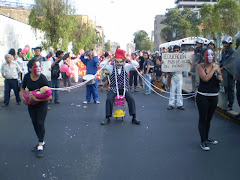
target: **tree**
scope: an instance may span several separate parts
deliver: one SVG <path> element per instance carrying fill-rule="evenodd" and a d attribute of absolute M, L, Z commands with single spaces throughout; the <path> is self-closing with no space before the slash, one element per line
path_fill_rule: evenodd
<path fill-rule="evenodd" d="M 197 14 L 190 9 L 184 9 L 183 11 L 179 11 L 176 7 L 175 9 L 170 9 L 166 14 L 166 18 L 160 23 L 168 25 L 164 28 L 162 30 L 160 34 L 163 39 L 167 41 L 170 41 L 183 38 L 190 36 L 198 36 L 200 33 L 199 24 L 199 20 Z"/>
<path fill-rule="evenodd" d="M 160 34 L 160 35 L 165 41 L 169 42 L 173 40 L 173 31 L 171 27 L 169 26 L 164 27 L 161 31 Z"/>
<path fill-rule="evenodd" d="M 220 15 L 220 25 L 222 32 L 231 36 L 234 36 L 237 32 L 240 26 L 240 5 L 237 0 L 219 0 L 217 4 L 215 5 Z"/>
<path fill-rule="evenodd" d="M 136 45 L 136 49 L 139 50 L 145 50 L 149 51 L 148 50 L 152 51 L 153 49 L 153 44 L 150 40 L 148 36 L 147 32 L 143 31 L 145 30 L 141 30 L 134 33 L 134 42 Z"/>
<path fill-rule="evenodd" d="M 110 42 L 106 42 L 104 45 L 105 52 L 106 51 L 110 51 L 111 49 L 111 47 Z"/>
<path fill-rule="evenodd" d="M 208 35 L 210 35 L 212 40 L 213 39 L 216 40 L 216 34 L 220 32 L 220 19 L 219 12 L 216 7 L 216 6 L 211 5 L 206 3 L 200 10 L 201 20 L 203 24 L 204 29 L 203 30 L 203 34 L 205 38 Z"/>
<path fill-rule="evenodd" d="M 94 45 L 96 44 L 98 39 L 95 28 L 94 29 L 93 23 L 92 25 L 89 21 L 85 22 L 81 21 L 83 20 L 78 20 L 77 27 L 78 28 L 75 28 L 73 43 L 73 53 L 77 54 L 79 51 L 79 49 L 83 49 L 85 50 L 89 49 L 93 49 Z"/>
<path fill-rule="evenodd" d="M 32 27 L 32 28 L 36 30 L 38 29 L 43 31 L 44 33 L 44 37 L 45 41 L 42 42 L 43 48 L 48 50 L 51 46 L 54 50 L 60 49 L 65 50 L 67 50 L 68 44 L 72 40 L 73 36 L 74 29 L 76 22 L 76 17 L 73 15 L 75 11 L 74 10 L 68 2 L 68 1 L 65 2 L 61 0 L 36 0 L 36 4 L 35 5 L 32 9 L 29 16 L 29 23 Z"/>
<path fill-rule="evenodd" d="M 240 7 L 239 3 L 235 0 L 219 0 L 217 4 L 214 5 L 206 4 L 200 9 L 201 19 L 202 22 L 204 27 L 204 31 L 203 32 L 204 36 L 210 35 L 212 39 L 216 40 L 216 36 L 221 37 L 223 33 L 224 34 L 227 34 L 233 36 L 236 34 L 239 28 L 240 24 L 240 17 L 239 10 L 240 12 Z"/>

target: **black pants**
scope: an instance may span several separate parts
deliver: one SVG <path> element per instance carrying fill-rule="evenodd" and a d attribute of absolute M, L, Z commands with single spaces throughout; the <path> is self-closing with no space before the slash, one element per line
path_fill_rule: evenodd
<path fill-rule="evenodd" d="M 29 114 L 32 120 L 32 123 L 34 127 L 34 129 L 38 138 L 39 142 L 43 142 L 44 141 L 45 131 L 45 127 L 44 125 L 48 109 L 48 104 L 47 102 L 43 102 L 43 103 L 35 105 L 36 106 L 30 106 L 29 104 L 28 108 Z"/>
<path fill-rule="evenodd" d="M 115 93 L 111 91 L 109 91 L 107 95 L 106 106 L 106 117 L 110 117 L 112 116 L 113 104 L 115 100 L 115 98 L 117 94 L 118 93 Z M 129 112 L 130 116 L 135 116 L 136 114 L 135 100 L 133 98 L 131 94 L 127 91 L 125 95 L 126 100 L 128 104 Z M 122 95 L 123 95 L 123 91 L 120 91 L 119 94 Z"/>
<path fill-rule="evenodd" d="M 234 93 L 235 95 L 234 90 L 235 86 L 235 82 L 232 75 L 228 72 L 227 73 L 227 79 L 228 87 L 227 85 L 228 99 L 228 105 L 231 107 L 233 105 L 234 101 Z"/>
<path fill-rule="evenodd" d="M 67 75 L 64 71 L 62 74 L 64 83 L 64 87 L 67 87 L 67 83 L 69 88 L 71 85 L 71 80 L 69 76 L 67 76 Z"/>
<path fill-rule="evenodd" d="M 21 100 L 19 94 L 19 90 L 18 83 L 17 79 L 5 79 L 5 83 L 4 96 L 4 104 L 9 104 L 10 96 L 11 89 L 13 89 L 16 99 L 16 102 L 21 102 Z"/>
<path fill-rule="evenodd" d="M 236 87 L 237 90 L 236 95 L 239 107 L 240 105 L 240 80 L 237 80 Z"/>
<path fill-rule="evenodd" d="M 138 83 L 138 81 L 137 83 L 138 75 L 137 71 L 130 71 L 130 75 L 129 84 L 131 88 L 134 81 L 134 86 L 136 87 Z"/>
<path fill-rule="evenodd" d="M 208 138 L 209 133 L 210 125 L 211 120 L 217 106 L 218 98 L 218 96 L 205 96 L 198 94 L 197 93 L 196 102 L 198 107 L 199 115 L 199 120 L 198 127 L 201 139 L 202 142 L 206 141 Z"/>

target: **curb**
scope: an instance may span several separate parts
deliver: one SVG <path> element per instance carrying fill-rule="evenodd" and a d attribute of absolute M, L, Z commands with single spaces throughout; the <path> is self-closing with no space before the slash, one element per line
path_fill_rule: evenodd
<path fill-rule="evenodd" d="M 232 110 L 233 111 L 227 111 L 220 108 L 218 106 L 215 111 L 217 113 L 228 120 L 231 121 L 240 126 L 240 119 L 236 118 L 235 115 L 238 114 L 238 113 Z M 190 93 L 189 92 L 183 89 L 182 92 L 186 94 Z M 195 100 L 195 97 L 192 97 L 194 98 L 190 98 L 193 99 Z"/>

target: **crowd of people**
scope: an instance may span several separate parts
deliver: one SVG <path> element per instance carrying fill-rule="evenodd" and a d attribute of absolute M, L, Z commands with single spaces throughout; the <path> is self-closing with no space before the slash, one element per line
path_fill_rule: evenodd
<path fill-rule="evenodd" d="M 86 84 L 86 98 L 84 104 L 90 103 L 92 97 L 94 104 L 100 104 L 98 96 L 98 85 L 101 84 L 101 89 L 103 92 L 106 85 L 108 92 L 106 102 L 106 119 L 100 124 L 104 125 L 108 124 L 112 115 L 113 104 L 116 99 L 125 98 L 128 104 L 130 117 L 132 115 L 132 123 L 137 124 L 142 123 L 136 117 L 136 112 L 135 101 L 131 93 L 137 93 L 140 88 L 144 88 L 144 95 L 150 95 L 156 86 L 164 91 L 168 91 L 170 95 L 167 110 L 173 110 L 175 105 L 180 110 L 184 110 L 182 93 L 183 79 L 183 72 L 162 72 L 162 53 L 181 53 L 181 46 L 177 45 L 170 47 L 165 47 L 161 53 L 157 51 L 153 54 L 146 51 L 136 51 L 131 54 L 126 54 L 126 52 L 118 47 L 115 54 L 104 52 L 102 56 L 98 56 L 95 50 L 89 50 L 79 55 L 79 59 L 86 67 L 86 74 L 96 76 L 99 65 L 102 70 L 100 79 L 94 78 Z M 38 139 L 38 143 L 33 149 L 36 153 L 36 157 L 43 157 L 43 151 L 45 144 L 44 139 L 45 131 L 44 124 L 49 107 L 48 103 L 60 104 L 58 87 L 60 88 L 61 77 L 63 79 L 63 86 L 71 86 L 71 78 L 67 71 L 61 73 L 62 66 L 71 67 L 72 63 L 69 53 L 64 54 L 61 50 L 56 51 L 55 57 L 51 51 L 46 58 L 41 55 L 42 48 L 38 47 L 31 49 L 28 45 L 23 49 L 18 49 L 17 54 L 13 48 L 5 56 L 6 61 L 1 68 L 2 75 L 5 79 L 4 100 L 2 107 L 6 107 L 9 105 L 11 88 L 16 96 L 16 103 L 21 106 L 21 99 L 28 107 L 28 111 L 32 121 Z M 234 87 L 235 81 L 238 76 L 229 72 L 224 65 L 235 51 L 232 47 L 232 37 L 228 36 L 224 36 L 222 41 L 224 48 L 221 59 L 217 61 L 215 50 L 215 44 L 213 40 L 210 40 L 206 48 L 200 37 L 196 42 L 196 48 L 194 52 L 194 57 L 189 63 L 191 64 L 192 90 L 197 93 L 196 100 L 199 113 L 199 124 L 198 124 L 201 141 L 200 147 L 204 150 L 210 150 L 208 144 L 217 144 L 218 142 L 208 137 L 210 127 L 210 123 L 218 102 L 219 87 L 225 82 L 224 87 L 226 91 L 228 99 L 228 107 L 231 111 L 234 100 Z M 50 61 L 51 65 L 50 69 L 52 78 L 48 79 L 41 73 L 42 69 L 41 63 L 45 61 Z M 37 98 L 32 92 L 36 90 L 43 94 L 47 91 L 47 87 L 53 88 L 51 94 L 42 98 Z M 22 72 L 24 71 L 23 61 L 28 61 L 27 72 L 23 78 Z M 240 92 L 239 81 L 237 78 L 237 99 L 239 100 Z M 29 93 L 29 99 L 37 103 L 30 103 L 26 98 L 25 93 Z"/>

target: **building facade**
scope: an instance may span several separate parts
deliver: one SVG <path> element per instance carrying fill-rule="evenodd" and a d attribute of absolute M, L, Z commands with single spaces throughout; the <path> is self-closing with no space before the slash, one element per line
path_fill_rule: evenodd
<path fill-rule="evenodd" d="M 155 15 L 154 28 L 154 51 L 158 51 L 159 49 L 159 45 L 166 42 L 163 38 L 161 38 L 160 34 L 162 29 L 167 26 L 163 24 L 161 24 L 162 20 L 166 19 L 165 18 L 165 15 L 157 15 L 156 17 Z"/>
<path fill-rule="evenodd" d="M 117 47 L 120 46 L 120 43 L 116 42 L 110 42 L 110 48 L 111 46 L 110 51 L 112 54 L 115 54 Z"/>
<path fill-rule="evenodd" d="M 97 52 L 98 50 L 101 54 L 103 52 L 104 46 L 104 34 L 103 27 L 101 26 L 97 26 L 95 27 L 98 40 L 98 42 L 96 46 Z"/>
<path fill-rule="evenodd" d="M 200 8 L 204 6 L 205 3 L 208 3 L 213 5 L 217 3 L 217 0 L 175 0 L 176 7 L 181 10 L 183 10 L 185 8 L 191 8 L 195 11 L 199 11 Z"/>
<path fill-rule="evenodd" d="M 134 43 L 128 43 L 126 46 L 126 53 L 130 55 L 135 51 L 136 44 Z"/>

